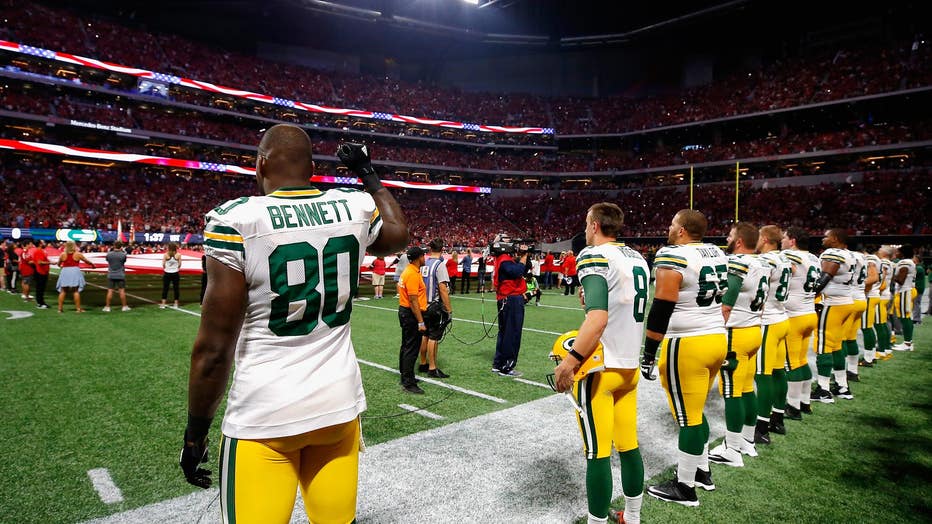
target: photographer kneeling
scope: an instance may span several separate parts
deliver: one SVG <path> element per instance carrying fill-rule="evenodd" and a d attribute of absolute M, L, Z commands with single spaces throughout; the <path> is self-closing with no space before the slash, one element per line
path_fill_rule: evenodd
<path fill-rule="evenodd" d="M 524 317 L 524 294 L 527 290 L 524 276 L 530 269 L 527 246 L 521 245 L 518 249 L 518 261 L 514 259 L 515 246 L 513 244 L 497 243 L 492 246 L 492 254 L 497 256 L 494 270 L 493 281 L 496 291 L 499 329 L 492 371 L 502 376 L 518 377 L 523 374 L 515 369 L 520 348 Z"/>

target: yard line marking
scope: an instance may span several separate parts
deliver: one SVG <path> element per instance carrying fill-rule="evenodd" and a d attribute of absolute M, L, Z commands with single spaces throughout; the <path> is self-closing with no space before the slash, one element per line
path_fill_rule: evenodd
<path fill-rule="evenodd" d="M 108 469 L 104 468 L 98 468 L 87 471 L 87 473 L 102 502 L 106 504 L 112 504 L 124 501 L 121 490 L 115 484 L 109 473 Z"/>
<path fill-rule="evenodd" d="M 572 307 L 552 305 L 540 304 L 539 308 L 540 307 L 559 309 L 569 310 L 576 311 L 582 311 L 582 307 Z M 454 298 L 463 300 L 482 301 L 486 300 L 486 299 L 470 297 L 464 297 L 460 295 L 455 295 L 451 294 L 449 298 Z M 489 300 L 489 302 L 495 302 L 494 298 Z"/>
<path fill-rule="evenodd" d="M 436 380 L 428 378 L 419 378 L 421 382 L 427 383 L 453 390 L 458 392 L 499 403 L 504 404 L 508 403 L 508 401 L 494 396 L 478 392 L 449 384 Z M 360 359 L 357 357 L 358 362 L 366 365 L 387 371 L 400 375 L 400 371 L 390 367 Z"/>
<path fill-rule="evenodd" d="M 166 309 L 171 309 L 188 314 L 199 317 L 202 315 L 196 312 L 174 307 L 170 305 L 166 305 Z M 160 304 L 159 302 L 153 301 L 140 296 L 134 295 L 126 292 L 126 296 L 152 304 Z M 101 289 L 108 289 L 108 288 L 89 282 L 85 284 L 91 286 Z"/>
<path fill-rule="evenodd" d="M 521 378 L 514 378 L 515 381 L 521 382 L 527 384 L 541 387 L 552 391 L 552 388 L 547 384 Z"/>
<path fill-rule="evenodd" d="M 354 303 L 353 307 L 358 307 L 376 309 L 386 311 L 397 312 L 397 309 L 388 308 Z M 453 321 L 485 325 L 493 323 L 453 317 Z M 561 333 L 524 327 L 522 331 L 526 331 L 554 335 L 563 335 Z"/>
<path fill-rule="evenodd" d="M 430 419 L 437 420 L 444 420 L 443 416 L 406 404 L 399 404 L 398 407 L 410 412 L 415 413 Z"/>
<path fill-rule="evenodd" d="M 35 314 L 29 311 L 9 310 L 4 310 L 0 312 L 9 314 L 9 318 L 6 320 L 13 320 L 27 318 L 31 317 Z"/>

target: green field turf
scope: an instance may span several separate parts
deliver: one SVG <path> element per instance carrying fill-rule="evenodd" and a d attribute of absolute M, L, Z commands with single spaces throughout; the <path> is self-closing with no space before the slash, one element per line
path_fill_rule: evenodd
<path fill-rule="evenodd" d="M 132 276 L 128 283 L 132 311 L 103 313 L 105 279 L 90 274 L 81 302 L 88 313 L 76 314 L 69 296 L 63 314 L 56 313 L 56 295 L 47 293 L 48 310 L 40 310 L 16 296 L 0 292 L 0 310 L 32 312 L 33 317 L 8 321 L 0 316 L 0 347 L 4 353 L 0 371 L 0 384 L 6 417 L 0 435 L 7 444 L 0 453 L 0 522 L 75 522 L 182 495 L 195 489 L 184 482 L 176 463 L 186 412 L 186 389 L 191 345 L 198 326 L 199 316 L 156 307 L 162 290 L 160 276 Z M 454 299 L 454 317 L 476 322 L 454 322 L 452 333 L 441 343 L 440 367 L 452 376 L 445 382 L 507 400 L 502 404 L 422 383 L 427 395 L 414 397 L 401 391 L 397 374 L 367 365 L 361 366 L 369 407 L 363 421 L 367 444 L 373 444 L 547 396 L 551 390 L 496 376 L 490 372 L 494 346 L 496 309 L 494 295 L 469 295 L 469 299 Z M 354 342 L 359 359 L 397 370 L 400 335 L 394 290 L 388 285 L 385 299 L 356 301 L 352 321 Z M 548 294 L 543 303 L 565 308 L 528 307 L 525 326 L 556 334 L 577 327 L 583 316 L 575 298 Z M 519 366 L 526 379 L 544 384 L 554 365 L 546 358 L 555 334 L 525 332 Z M 88 481 L 87 470 L 106 467 L 126 500 L 110 506 L 102 503 Z M 199 276 L 182 278 L 181 309 L 198 313 Z M 396 406 L 402 403 L 422 407 L 445 417 L 442 422 L 408 414 Z M 214 442 L 219 442 L 219 420 L 210 435 Z M 361 285 L 361 297 L 371 296 L 371 286 Z"/>
<path fill-rule="evenodd" d="M 0 310 L 34 312 L 33 317 L 9 321 L 0 315 L 0 391 L 5 419 L 0 431 L 0 523 L 77 522 L 176 497 L 196 490 L 184 482 L 176 463 L 186 414 L 186 385 L 191 345 L 198 326 L 200 278 L 183 277 L 181 304 L 188 313 L 157 307 L 162 281 L 156 276 L 130 277 L 131 312 L 102 313 L 105 279 L 90 275 L 83 299 L 87 313 L 77 315 L 69 299 L 63 314 L 56 313 L 53 293 L 46 297 L 53 308 L 43 311 L 13 295 L 0 292 Z M 897 353 L 894 359 L 864 373 L 864 381 L 854 386 L 857 401 L 831 406 L 816 405 L 817 415 L 802 423 L 788 422 L 789 437 L 776 437 L 776 444 L 743 469 L 731 470 L 713 465 L 718 491 L 699 494 L 703 505 L 693 510 L 646 499 L 643 514 L 653 522 L 776 521 L 787 515 L 811 522 L 904 521 L 928 519 L 927 489 L 930 465 L 929 383 L 932 341 L 928 324 L 916 330 L 920 351 L 910 354 Z M 356 301 L 353 313 L 353 338 L 360 361 L 369 407 L 363 421 L 367 443 L 374 444 L 551 395 L 549 389 L 493 375 L 489 372 L 494 348 L 495 301 L 490 294 L 484 303 L 477 294 L 454 298 L 454 330 L 441 344 L 440 367 L 453 376 L 445 382 L 506 400 L 503 404 L 423 383 L 426 396 L 402 394 L 396 374 L 365 363 L 397 369 L 399 338 L 397 303 L 389 284 L 382 300 Z M 524 334 L 519 368 L 527 380 L 543 384 L 554 365 L 545 358 L 557 333 L 576 328 L 583 317 L 575 298 L 550 293 L 543 298 L 544 307 L 527 307 Z M 105 505 L 91 486 L 87 471 L 106 467 L 125 497 L 123 503 Z M 421 407 L 446 417 L 440 421 L 403 413 L 397 405 L 403 403 Z M 218 420 L 210 436 L 219 442 Z M 371 296 L 370 287 L 361 285 L 362 297 Z M 817 511 L 833 508 L 825 517 Z"/>

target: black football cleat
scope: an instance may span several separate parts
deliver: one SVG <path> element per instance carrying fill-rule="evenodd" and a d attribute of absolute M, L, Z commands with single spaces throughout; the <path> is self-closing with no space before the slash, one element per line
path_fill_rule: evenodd
<path fill-rule="evenodd" d="M 657 499 L 692 507 L 698 506 L 699 502 L 696 493 L 695 488 L 684 484 L 675 479 L 653 486 L 649 486 L 646 490 L 647 494 Z"/>
<path fill-rule="evenodd" d="M 810 403 L 801 403 L 800 406 L 800 412 L 804 414 L 813 414 L 812 410 L 811 405 Z"/>
<path fill-rule="evenodd" d="M 818 386 L 811 394 L 810 399 L 813 402 L 829 403 L 834 403 L 834 399 L 832 393 Z"/>
<path fill-rule="evenodd" d="M 715 490 L 715 486 L 711 474 L 711 470 L 707 471 L 704 471 L 698 468 L 697 467 L 695 478 L 695 486 L 703 489 L 707 491 L 711 491 Z"/>
<path fill-rule="evenodd" d="M 801 410 L 788 405 L 785 411 L 785 418 L 791 420 L 798 420 L 796 421 L 802 420 Z"/>

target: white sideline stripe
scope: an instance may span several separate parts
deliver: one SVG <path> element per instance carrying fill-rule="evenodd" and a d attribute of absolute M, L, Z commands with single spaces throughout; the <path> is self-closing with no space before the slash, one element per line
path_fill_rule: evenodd
<path fill-rule="evenodd" d="M 540 304 L 539 307 L 559 309 L 577 311 L 582 311 L 582 307 L 571 307 L 551 305 L 544 304 Z M 465 297 L 457 295 L 450 295 L 450 298 L 454 298 L 463 300 L 482 301 L 487 299 L 469 297 Z M 491 302 L 495 302 L 494 300 L 490 300 Z"/>
<path fill-rule="evenodd" d="M 544 388 L 552 391 L 551 387 L 547 384 L 521 378 L 514 378 L 515 381 Z"/>
<path fill-rule="evenodd" d="M 121 490 L 115 484 L 109 473 L 108 469 L 104 468 L 96 468 L 88 471 L 87 473 L 102 502 L 106 504 L 112 504 L 124 501 Z"/>
<path fill-rule="evenodd" d="M 354 303 L 353 307 L 359 307 L 375 309 L 386 311 L 397 312 L 397 309 L 366 305 Z M 524 327 L 522 331 L 526 331 L 554 335 L 561 335 L 564 333 L 561 333 Z M 453 320 L 461 322 L 485 325 L 486 322 L 479 321 L 454 317 Z"/>
<path fill-rule="evenodd" d="M 443 416 L 406 404 L 399 404 L 398 407 L 410 412 L 415 413 L 430 419 L 437 420 L 444 420 Z"/>
<path fill-rule="evenodd" d="M 427 378 L 419 378 L 423 382 L 428 383 L 456 391 L 462 393 L 502 404 L 508 403 L 508 401 L 500 398 L 471 390 L 448 384 L 440 381 Z M 358 362 L 370 366 L 397 374 L 400 374 L 400 371 L 383 365 L 367 361 L 357 358 Z"/>
<path fill-rule="evenodd" d="M 189 314 L 195 316 L 199 317 L 202 315 L 200 313 L 179 308 L 173 307 L 175 306 L 166 305 L 166 309 L 170 309 Z M 159 302 L 153 301 L 140 296 L 134 295 L 126 292 L 126 296 L 145 302 L 152 304 L 160 304 Z M 92 283 L 86 283 L 86 285 L 95 287 L 101 289 L 107 289 L 109 288 Z"/>

